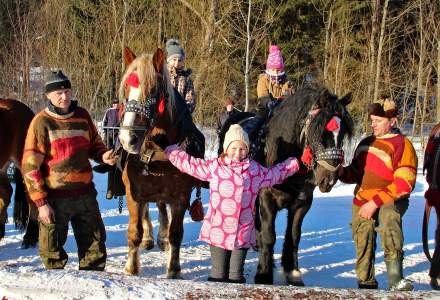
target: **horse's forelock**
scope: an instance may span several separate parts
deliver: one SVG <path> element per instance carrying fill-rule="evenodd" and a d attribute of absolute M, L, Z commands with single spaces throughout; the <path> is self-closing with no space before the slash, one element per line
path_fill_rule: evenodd
<path fill-rule="evenodd" d="M 343 127 L 340 133 L 349 138 L 353 135 L 353 122 L 344 105 L 339 101 L 337 97 L 329 92 L 326 93 L 321 91 L 319 94 L 319 99 L 317 103 L 320 107 L 320 112 L 313 119 L 310 124 L 309 131 L 309 136 L 308 138 L 310 142 L 317 142 L 321 140 L 324 135 L 325 128 L 327 124 L 333 116 L 338 116 L 341 120 L 341 127 Z M 327 99 L 323 98 L 327 96 Z"/>
<path fill-rule="evenodd" d="M 142 92 L 142 97 L 138 100 L 141 104 L 145 103 L 147 94 L 149 94 L 149 91 L 157 85 L 156 75 L 152 61 L 152 54 L 142 54 L 135 59 L 127 68 L 121 80 L 119 91 L 119 97 L 122 99 L 126 99 L 127 95 L 126 82 L 131 73 L 136 73 L 138 77 L 139 83 L 139 87 Z"/>
<path fill-rule="evenodd" d="M 145 103 L 147 96 L 153 88 L 158 87 L 159 82 L 152 61 L 153 55 L 144 53 L 136 58 L 127 68 L 121 80 L 121 83 L 119 89 L 119 95 L 120 99 L 126 99 L 127 95 L 126 82 L 131 73 L 135 72 L 137 74 L 139 81 L 139 86 L 142 92 L 142 98 L 138 101 L 142 104 Z M 169 79 L 169 74 L 165 64 L 162 71 L 163 80 L 165 84 L 165 88 L 168 95 L 167 104 L 167 111 L 169 115 L 171 120 L 173 120 L 175 115 L 175 101 L 173 87 Z"/>

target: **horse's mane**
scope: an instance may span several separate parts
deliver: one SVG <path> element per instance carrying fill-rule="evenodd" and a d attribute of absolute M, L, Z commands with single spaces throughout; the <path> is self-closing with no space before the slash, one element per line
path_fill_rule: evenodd
<path fill-rule="evenodd" d="M 308 138 L 309 142 L 317 141 L 321 140 L 327 123 L 334 114 L 339 115 L 344 125 L 345 130 L 344 135 L 351 136 L 353 131 L 353 122 L 350 116 L 345 109 L 336 96 L 330 93 L 326 88 L 307 87 L 299 90 L 293 95 L 283 101 L 279 106 L 275 108 L 274 115 L 270 120 L 268 124 L 269 129 L 266 139 L 266 164 L 271 165 L 293 155 L 300 158 L 304 146 L 300 140 L 301 132 L 305 124 L 305 121 L 310 110 L 315 107 L 320 107 L 320 112 L 312 120 L 308 129 Z"/>
<path fill-rule="evenodd" d="M 158 88 L 157 76 L 152 62 L 153 56 L 152 54 L 143 53 L 134 60 L 127 68 L 121 80 L 121 83 L 119 89 L 119 99 L 125 99 L 125 83 L 128 77 L 132 72 L 136 72 L 138 76 L 139 80 L 139 85 L 142 92 L 142 96 L 140 100 L 140 104 L 144 104 L 146 100 L 146 97 L 151 90 Z M 165 64 L 163 64 L 161 72 L 163 76 L 163 79 L 166 85 L 166 91 L 168 96 L 167 103 L 167 110 L 171 120 L 173 120 L 176 114 L 176 103 L 174 89 L 169 79 L 169 74 Z"/>

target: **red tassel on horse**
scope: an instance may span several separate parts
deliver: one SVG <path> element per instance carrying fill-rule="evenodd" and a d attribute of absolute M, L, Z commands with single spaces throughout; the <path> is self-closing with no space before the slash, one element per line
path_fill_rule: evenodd
<path fill-rule="evenodd" d="M 158 110 L 159 114 L 162 114 L 164 112 L 165 106 L 165 102 L 164 95 L 161 95 L 158 106 Z"/>

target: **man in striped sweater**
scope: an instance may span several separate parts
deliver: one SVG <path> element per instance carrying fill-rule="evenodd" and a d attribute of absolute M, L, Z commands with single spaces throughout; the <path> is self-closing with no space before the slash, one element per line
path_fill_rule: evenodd
<path fill-rule="evenodd" d="M 103 143 L 87 111 L 77 105 L 77 101 L 71 101 L 71 81 L 58 69 L 49 73 L 45 86 L 45 95 L 49 100 L 48 107 L 36 115 L 30 125 L 25 143 L 22 165 L 25 183 L 31 200 L 38 207 L 40 226 L 39 249 L 42 260 L 47 269 L 63 269 L 68 257 L 63 247 L 67 238 L 69 220 L 71 223 L 78 248 L 79 269 L 88 270 L 103 270 L 106 262 L 105 230 L 96 198 L 97 193 L 92 180 L 92 170 L 89 159 L 114 165 L 116 159 Z"/>
<path fill-rule="evenodd" d="M 413 290 L 411 282 L 403 278 L 403 245 L 402 218 L 409 205 L 409 195 L 415 186 L 417 165 L 417 157 L 412 143 L 395 128 L 397 112 L 395 101 L 388 99 L 382 99 L 369 106 L 369 114 L 371 121 L 372 134 L 361 141 L 356 150 L 351 164 L 339 170 L 340 180 L 345 183 L 356 183 L 352 211 L 352 232 L 357 256 L 356 269 L 359 288 L 377 289 L 378 285 L 375 276 L 375 252 L 377 231 L 381 236 L 381 240 L 388 277 L 388 285 L 390 290 Z"/>

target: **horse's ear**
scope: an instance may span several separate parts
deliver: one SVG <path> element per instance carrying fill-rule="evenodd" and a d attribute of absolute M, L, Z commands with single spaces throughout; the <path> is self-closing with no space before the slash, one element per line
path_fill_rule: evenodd
<path fill-rule="evenodd" d="M 342 105 L 346 106 L 351 103 L 352 99 L 352 93 L 350 92 L 348 93 L 340 99 L 339 100 Z"/>
<path fill-rule="evenodd" d="M 329 101 L 329 99 L 331 96 L 331 94 L 328 89 L 324 88 L 320 91 L 320 93 L 319 98 L 316 104 L 317 104 L 318 108 L 322 108 L 326 107 Z"/>
<path fill-rule="evenodd" d="M 163 51 L 161 48 L 157 48 L 157 49 L 153 56 L 153 65 L 155 69 L 156 72 L 160 73 L 162 72 L 163 64 L 164 66 L 165 56 Z"/>
<path fill-rule="evenodd" d="M 136 58 L 136 55 L 132 52 L 130 48 L 126 47 L 124 47 L 124 62 L 126 66 L 130 65 L 132 61 Z"/>

